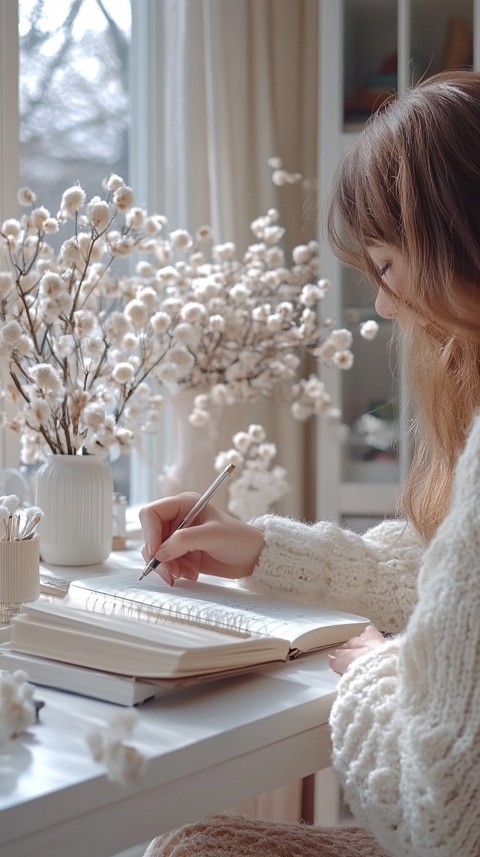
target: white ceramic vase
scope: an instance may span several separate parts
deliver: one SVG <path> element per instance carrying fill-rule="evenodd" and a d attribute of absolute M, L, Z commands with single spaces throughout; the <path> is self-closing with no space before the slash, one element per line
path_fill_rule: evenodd
<path fill-rule="evenodd" d="M 165 496 L 173 495 L 184 491 L 194 491 L 203 493 L 217 475 L 214 469 L 214 460 L 219 450 L 219 423 L 223 409 L 218 408 L 212 425 L 199 428 L 193 427 L 189 421 L 195 396 L 200 392 L 196 390 L 182 390 L 172 396 L 168 406 L 170 415 L 169 426 L 170 441 L 168 456 L 170 462 L 165 468 L 159 479 L 160 495 Z"/>
<path fill-rule="evenodd" d="M 53 455 L 38 472 L 36 486 L 36 504 L 45 512 L 39 528 L 41 558 L 44 562 L 66 566 L 99 564 L 108 557 L 112 548 L 112 524 L 113 482 L 111 470 L 107 462 L 93 455 Z"/>

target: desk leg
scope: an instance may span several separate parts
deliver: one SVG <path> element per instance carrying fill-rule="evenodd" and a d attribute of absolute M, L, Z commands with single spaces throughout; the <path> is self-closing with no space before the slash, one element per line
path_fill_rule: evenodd
<path fill-rule="evenodd" d="M 341 813 L 341 790 L 336 776 L 332 768 L 329 767 L 315 773 L 314 798 L 314 825 L 323 827 L 336 826 L 342 824 Z"/>
<path fill-rule="evenodd" d="M 302 799 L 302 779 L 295 782 L 241 802 L 230 809 L 231 813 L 247 815 L 254 818 L 286 822 L 297 822 L 301 821 Z"/>

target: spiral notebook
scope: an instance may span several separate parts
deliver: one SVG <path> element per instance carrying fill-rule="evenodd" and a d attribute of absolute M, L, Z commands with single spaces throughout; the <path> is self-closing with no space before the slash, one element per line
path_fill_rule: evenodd
<path fill-rule="evenodd" d="M 196 583 L 180 579 L 172 589 L 153 574 L 138 583 L 138 572 L 123 571 L 105 576 L 73 581 L 65 598 L 59 603 L 35 602 L 26 606 L 12 623 L 11 650 L 49 658 L 93 669 L 145 679 L 175 679 L 211 675 L 278 663 L 321 648 L 338 644 L 361 632 L 369 622 L 365 617 L 333 610 L 310 607 L 273 597 L 250 593 L 234 583 L 220 585 L 205 575 Z"/>

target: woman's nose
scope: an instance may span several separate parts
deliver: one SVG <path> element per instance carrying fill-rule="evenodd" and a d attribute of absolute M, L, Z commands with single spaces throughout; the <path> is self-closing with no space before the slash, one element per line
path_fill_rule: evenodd
<path fill-rule="evenodd" d="M 396 317 L 398 312 L 398 308 L 395 301 L 388 293 L 381 289 L 377 293 L 375 304 L 375 309 L 379 316 L 389 319 L 392 319 Z"/>

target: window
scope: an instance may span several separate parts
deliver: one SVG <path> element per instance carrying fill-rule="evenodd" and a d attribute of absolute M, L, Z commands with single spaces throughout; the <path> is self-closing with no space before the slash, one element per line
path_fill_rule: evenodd
<path fill-rule="evenodd" d="M 140 204 L 151 208 L 147 149 L 155 147 L 154 135 L 148 132 L 151 113 L 145 95 L 149 90 L 148 16 L 152 14 L 151 3 L 138 4 L 133 11 L 130 0 L 66 0 L 61 5 L 52 0 L 5 0 L 0 6 L 0 49 L 3 67 L 9 71 L 0 81 L 0 219 L 18 215 L 17 189 L 26 185 L 35 191 L 38 202 L 56 214 L 64 189 L 79 181 L 89 197 L 101 191 L 101 181 L 112 173 L 118 173 L 133 187 Z M 127 495 L 130 503 L 141 503 L 153 498 L 158 491 L 156 474 L 164 462 L 159 437 L 150 437 L 143 455 L 131 454 L 112 463 L 117 490 Z M 17 467 L 19 462 L 18 444 L 15 435 L 0 428 L 0 467 Z M 137 19 L 136 54 L 141 61 L 132 61 L 132 11 Z M 140 92 L 140 97 L 129 98 L 132 87 Z"/>
<path fill-rule="evenodd" d="M 64 189 L 79 180 L 88 198 L 99 192 L 102 180 L 113 171 L 129 182 L 128 137 L 130 120 L 128 71 L 131 28 L 130 0 L 67 0 L 60 4 L 55 0 L 19 0 L 19 105 L 20 183 L 35 189 L 37 200 L 56 213 Z"/>

